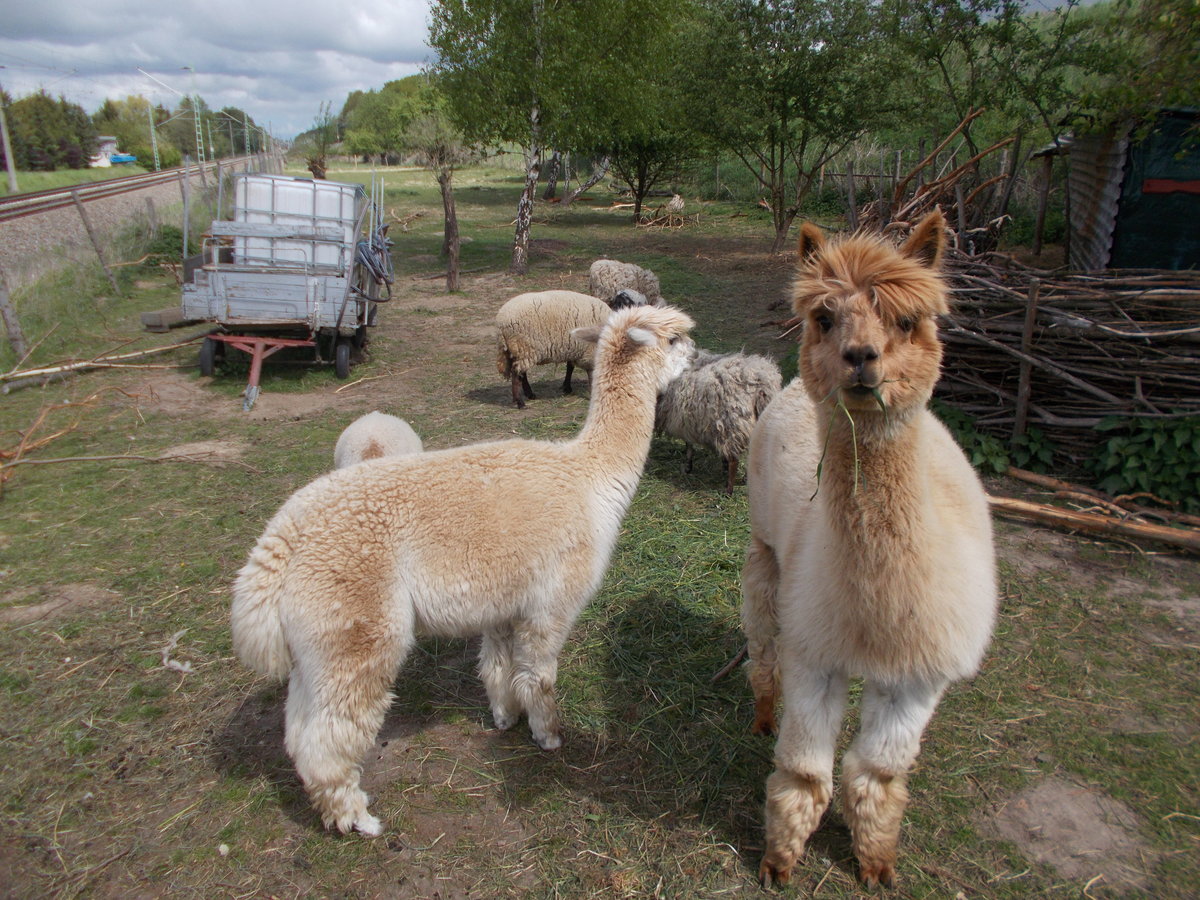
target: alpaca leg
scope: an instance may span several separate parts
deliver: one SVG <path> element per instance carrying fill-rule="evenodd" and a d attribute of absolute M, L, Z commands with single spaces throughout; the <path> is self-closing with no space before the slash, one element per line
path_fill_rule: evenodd
<path fill-rule="evenodd" d="M 866 684 L 863 690 L 860 732 L 843 759 L 843 813 L 851 830 L 854 851 L 860 867 L 860 877 L 869 886 L 894 884 L 897 847 L 901 820 L 907 801 L 907 774 L 918 754 L 921 735 L 936 707 L 946 684 L 910 681 L 892 685 Z"/>
<path fill-rule="evenodd" d="M 510 624 L 483 633 L 479 662 L 479 672 L 487 692 L 495 726 L 498 730 L 506 730 L 512 727 L 520 717 L 521 706 L 513 691 L 513 632 Z"/>
<path fill-rule="evenodd" d="M 371 659 L 354 661 L 313 658 L 298 661 L 291 674 L 286 708 L 285 745 L 310 798 L 326 827 L 336 826 L 343 834 L 354 829 L 371 838 L 383 832 L 381 822 L 367 811 L 368 798 L 359 785 L 361 761 L 375 739 L 392 698 L 390 688 L 407 648 L 399 652 L 392 648 L 376 647 Z"/>
<path fill-rule="evenodd" d="M 779 689 L 775 639 L 778 630 L 775 608 L 779 574 L 777 561 L 773 549 L 755 537 L 751 539 L 742 573 L 743 604 L 741 614 L 743 629 L 748 638 L 749 678 L 755 700 L 755 716 L 751 733 L 765 735 L 774 734 L 776 730 L 775 710 Z"/>
<path fill-rule="evenodd" d="M 565 376 L 562 388 L 562 392 L 565 396 L 573 393 L 573 387 L 571 382 L 574 369 L 574 364 L 569 361 L 566 363 Z"/>
<path fill-rule="evenodd" d="M 758 875 L 764 885 L 788 883 L 795 861 L 802 855 L 809 837 L 818 825 L 832 795 L 832 775 L 835 747 L 846 700 L 847 680 L 844 675 L 805 668 L 787 653 L 781 661 L 785 713 L 775 751 L 775 770 L 767 780 L 766 825 L 766 849 Z"/>
<path fill-rule="evenodd" d="M 534 741 L 544 750 L 558 749 L 562 743 L 561 733 L 555 697 L 558 655 L 569 631 L 570 623 L 525 621 L 516 625 L 513 643 L 512 690 L 526 714 Z"/>

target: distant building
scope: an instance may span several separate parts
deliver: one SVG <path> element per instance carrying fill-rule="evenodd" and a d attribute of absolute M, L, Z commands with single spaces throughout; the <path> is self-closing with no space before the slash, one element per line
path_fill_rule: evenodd
<path fill-rule="evenodd" d="M 90 158 L 90 167 L 108 167 L 112 166 L 111 157 L 118 152 L 118 139 L 114 136 L 108 136 L 102 135 L 97 138 L 97 153 Z"/>

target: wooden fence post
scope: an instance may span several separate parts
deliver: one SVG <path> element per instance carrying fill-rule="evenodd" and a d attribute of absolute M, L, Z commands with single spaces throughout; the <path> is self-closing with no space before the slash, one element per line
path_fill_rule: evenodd
<path fill-rule="evenodd" d="M 1012 436 L 1014 440 L 1025 433 L 1031 392 L 1031 382 L 1032 366 L 1028 359 L 1030 355 L 1038 301 L 1040 292 L 1040 281 L 1034 279 L 1028 297 L 1020 348 L 1023 356 L 1019 364 L 1019 372 L 1014 423 Z"/>
<path fill-rule="evenodd" d="M 77 190 L 72 190 L 71 195 L 90 241 L 102 267 L 115 294 L 120 295 L 120 291 L 114 276 L 104 258 L 101 246 L 97 236 L 89 220 Z"/>
<path fill-rule="evenodd" d="M 23 333 L 9 294 L 3 268 L 0 266 L 0 317 L 3 321 L 9 342 L 19 362 L 24 359 L 28 351 L 28 345 Z"/>
<path fill-rule="evenodd" d="M 848 201 L 848 224 L 851 231 L 857 230 L 858 226 L 858 214 L 856 202 L 856 194 L 854 178 L 854 167 L 852 158 L 848 158 L 846 165 L 847 197 Z"/>
<path fill-rule="evenodd" d="M 151 237 L 156 237 L 159 231 L 159 227 L 156 208 L 152 197 L 145 197 L 147 212 L 148 225 Z"/>

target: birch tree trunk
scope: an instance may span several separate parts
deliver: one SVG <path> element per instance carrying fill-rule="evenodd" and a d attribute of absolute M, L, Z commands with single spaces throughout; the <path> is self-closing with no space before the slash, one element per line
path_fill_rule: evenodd
<path fill-rule="evenodd" d="M 602 179 L 608 172 L 610 165 L 610 159 L 606 155 L 597 165 L 588 179 L 568 195 L 564 201 L 564 205 L 570 205 L 579 196 L 587 191 Z"/>
<path fill-rule="evenodd" d="M 513 248 L 509 271 L 511 274 L 524 275 L 528 272 L 530 235 L 535 193 L 540 171 L 541 147 L 533 146 L 527 149 L 527 168 L 524 188 L 518 204 Z"/>

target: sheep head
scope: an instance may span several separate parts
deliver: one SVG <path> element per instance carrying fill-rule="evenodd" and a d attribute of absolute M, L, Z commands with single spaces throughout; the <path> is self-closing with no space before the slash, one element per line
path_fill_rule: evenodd
<path fill-rule="evenodd" d="M 939 210 L 924 217 L 904 244 L 898 248 L 881 236 L 862 234 L 828 240 L 817 227 L 807 222 L 800 231 L 798 272 L 793 285 L 792 307 L 804 326 L 800 355 L 800 374 L 814 401 L 842 405 L 848 410 L 896 412 L 924 407 L 939 376 L 942 352 L 934 317 L 948 311 L 948 288 L 938 269 L 945 245 L 945 221 Z"/>

